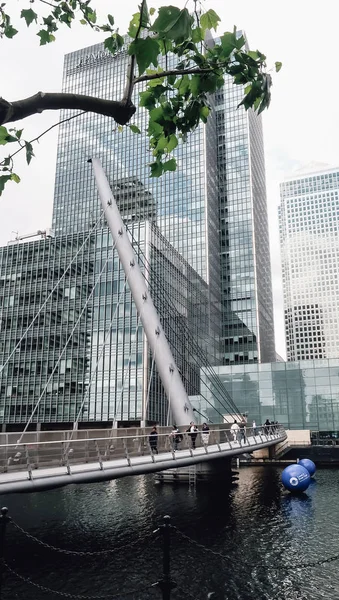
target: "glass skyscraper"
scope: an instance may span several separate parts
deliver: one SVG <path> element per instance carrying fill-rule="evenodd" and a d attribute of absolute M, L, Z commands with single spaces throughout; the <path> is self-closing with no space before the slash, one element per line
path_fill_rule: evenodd
<path fill-rule="evenodd" d="M 302 359 L 325 358 L 339 358 L 339 307 L 338 303 L 339 291 L 339 168 L 310 167 L 303 170 L 281 183 L 280 190 L 281 203 L 279 208 L 280 236 L 282 262 L 287 359 L 291 361 Z"/>
<path fill-rule="evenodd" d="M 216 95 L 216 116 L 218 147 L 219 209 L 222 303 L 222 356 L 225 364 L 266 362 L 275 360 L 273 309 L 266 189 L 263 137 L 261 117 L 256 115 L 252 110 L 246 112 L 242 106 L 238 108 L 243 96 L 242 86 L 235 85 L 230 77 L 222 88 Z"/>

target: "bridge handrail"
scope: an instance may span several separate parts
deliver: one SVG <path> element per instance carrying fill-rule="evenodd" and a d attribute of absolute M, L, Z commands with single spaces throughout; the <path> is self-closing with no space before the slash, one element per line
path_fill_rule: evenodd
<path fill-rule="evenodd" d="M 150 434 L 150 431 L 143 434 L 127 435 L 115 435 L 120 430 L 115 429 L 113 434 L 103 437 L 83 437 L 79 439 L 64 439 L 48 441 L 37 441 L 33 440 L 16 443 L 16 442 L 9 444 L 0 444 L 0 448 L 17 448 L 23 446 L 34 446 L 58 444 L 68 444 L 81 443 L 93 441 L 106 441 L 113 439 L 130 439 L 135 440 L 149 438 Z M 265 426 L 258 426 L 255 428 L 256 432 L 255 434 L 253 427 L 245 427 L 246 436 L 248 437 L 258 435 L 267 435 L 265 431 Z M 199 429 L 196 433 L 199 434 L 210 433 L 231 432 L 231 427 L 225 428 L 211 429 L 207 432 L 204 432 Z M 268 432 L 268 436 L 279 432 L 285 433 L 284 427 L 280 425 L 273 425 Z M 173 437 L 175 434 L 170 431 L 165 433 L 158 433 L 158 437 Z M 188 431 L 179 431 L 176 435 L 185 434 L 190 435 Z M 34 433 L 32 432 L 27 432 L 27 435 Z M 242 430 L 238 430 L 239 433 Z"/>

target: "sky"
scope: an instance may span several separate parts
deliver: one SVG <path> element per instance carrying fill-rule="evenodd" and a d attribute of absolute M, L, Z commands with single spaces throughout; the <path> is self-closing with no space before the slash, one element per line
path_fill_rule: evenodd
<path fill-rule="evenodd" d="M 299 168 L 311 162 L 320 162 L 339 167 L 339 113 L 338 109 L 339 81 L 337 76 L 339 5 L 338 0 L 285 0 L 279 3 L 268 0 L 243 0 L 231 3 L 224 0 L 203 0 L 203 7 L 215 9 L 222 21 L 217 33 L 232 30 L 234 25 L 246 32 L 251 48 L 263 52 L 270 67 L 277 61 L 284 63 L 281 72 L 274 75 L 271 107 L 263 115 L 273 293 L 277 352 L 286 358 L 283 318 L 283 304 L 278 226 L 279 182 Z M 10 40 L 2 39 L 0 45 L 1 82 L 0 95 L 9 101 L 25 98 L 39 91 L 61 91 L 63 57 L 65 53 L 102 41 L 103 35 L 94 33 L 80 24 L 70 30 L 61 28 L 55 43 L 40 48 L 34 29 L 27 30 L 24 21 L 17 20 L 20 10 L 31 6 L 28 0 L 7 0 L 7 7 L 13 15 L 13 25 L 20 25 L 20 34 Z M 49 227 L 51 222 L 56 154 L 57 127 L 43 138 L 35 149 L 36 157 L 28 168 L 21 158 L 15 167 L 22 180 L 20 184 L 10 183 L 0 200 L 0 246 L 15 237 L 15 231 L 21 235 Z M 100 9 L 101 14 L 112 13 L 122 35 L 126 31 L 131 15 L 137 11 L 138 0 L 92 0 L 92 5 Z M 25 139 L 31 139 L 58 121 L 58 112 L 48 112 L 28 118 L 22 123 Z M 148 0 L 148 5 L 156 7 L 168 4 L 183 6 L 185 0 Z"/>

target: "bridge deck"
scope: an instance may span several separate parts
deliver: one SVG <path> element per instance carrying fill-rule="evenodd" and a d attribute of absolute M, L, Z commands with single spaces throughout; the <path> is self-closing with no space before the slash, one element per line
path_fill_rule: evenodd
<path fill-rule="evenodd" d="M 81 462 L 71 464 L 67 459 L 67 464 L 46 466 L 34 469 L 30 464 L 18 466 L 16 470 L 11 470 L 0 474 L 0 493 L 7 493 L 46 490 L 74 483 L 87 483 L 114 479 L 131 475 L 136 475 L 155 472 L 177 467 L 182 467 L 207 461 L 234 456 L 277 444 L 286 438 L 285 431 L 280 428 L 268 434 L 252 435 L 247 435 L 246 441 L 231 441 L 212 443 L 207 446 L 203 445 L 195 449 L 187 448 L 175 451 L 163 451 L 158 454 L 153 454 L 144 447 L 137 456 L 132 456 L 127 453 L 125 457 L 101 460 L 100 455 L 97 460 L 90 459 L 85 462 L 85 456 Z M 97 440 L 88 440 L 93 442 L 97 444 Z"/>

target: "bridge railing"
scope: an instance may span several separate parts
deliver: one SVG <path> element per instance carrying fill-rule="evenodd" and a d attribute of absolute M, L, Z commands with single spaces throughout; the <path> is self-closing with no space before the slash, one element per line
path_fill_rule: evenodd
<path fill-rule="evenodd" d="M 198 431 L 195 436 L 185 430 L 175 434 L 168 428 L 159 428 L 156 440 L 150 436 L 150 427 L 146 433 L 135 432 L 127 436 L 121 429 L 107 430 L 101 430 L 102 436 L 89 437 L 91 430 L 76 432 L 75 440 L 70 438 L 70 431 L 67 439 L 40 441 L 30 439 L 19 443 L 5 444 L 0 444 L 0 472 L 8 472 L 22 470 L 26 470 L 31 474 L 35 469 L 62 466 L 70 467 L 76 464 L 97 463 L 102 469 L 105 462 L 118 459 L 124 459 L 124 464 L 132 458 L 138 456 L 149 456 L 153 462 L 158 454 L 171 453 L 174 459 L 182 449 L 188 451 L 193 455 L 196 449 L 202 448 L 207 453 L 211 450 L 221 450 L 221 443 L 224 449 L 226 444 L 231 448 L 242 446 L 245 453 L 251 446 L 282 438 L 285 432 L 281 426 L 259 427 L 254 429 L 247 427 L 234 432 L 229 426 L 213 425 L 208 432 Z"/>

